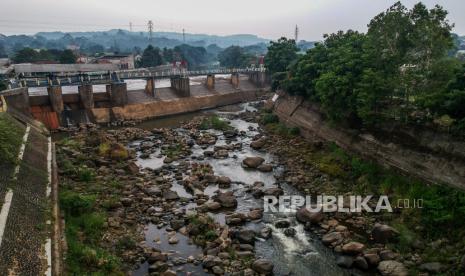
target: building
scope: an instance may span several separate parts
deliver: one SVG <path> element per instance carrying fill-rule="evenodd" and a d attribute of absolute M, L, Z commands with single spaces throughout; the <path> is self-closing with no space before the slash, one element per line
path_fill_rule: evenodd
<path fill-rule="evenodd" d="M 117 65 L 119 69 L 123 70 L 134 69 L 135 67 L 135 59 L 133 55 L 106 55 L 101 57 L 100 57 L 95 60 L 95 63 L 102 64 L 110 64 Z"/>
<path fill-rule="evenodd" d="M 114 64 L 34 64 L 27 63 L 23 64 L 13 64 L 15 74 L 17 75 L 33 77 L 36 76 L 46 76 L 50 74 L 59 75 L 63 75 L 80 73 L 91 72 L 102 72 L 115 71 L 119 70 L 118 66 Z"/>

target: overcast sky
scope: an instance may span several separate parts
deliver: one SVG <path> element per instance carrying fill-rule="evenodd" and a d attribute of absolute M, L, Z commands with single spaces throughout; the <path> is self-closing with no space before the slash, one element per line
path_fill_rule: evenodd
<path fill-rule="evenodd" d="M 248 33 L 275 40 L 281 36 L 293 37 L 295 25 L 300 27 L 300 39 L 313 40 L 321 40 L 322 34 L 342 30 L 353 29 L 364 31 L 371 18 L 391 5 L 396 1 L 379 0 L 229 0 L 111 0 L 0 0 L 0 32 L 7 35 L 16 34 L 33 34 L 40 31 L 83 31 L 117 29 L 129 29 L 129 22 L 133 22 L 133 31 L 147 31 L 147 20 L 153 20 L 156 31 L 172 31 L 181 32 L 183 28 L 189 33 L 200 33 L 224 35 Z M 456 25 L 454 31 L 462 35 L 465 34 L 465 0 L 424 0 L 425 5 L 431 7 L 438 3 L 449 11 L 449 20 Z M 404 0 L 404 4 L 408 7 L 419 1 Z"/>

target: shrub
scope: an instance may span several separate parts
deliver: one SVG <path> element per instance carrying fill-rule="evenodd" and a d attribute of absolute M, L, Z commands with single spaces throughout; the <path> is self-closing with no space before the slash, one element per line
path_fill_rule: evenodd
<path fill-rule="evenodd" d="M 279 119 L 277 115 L 270 113 L 265 113 L 262 118 L 262 120 L 263 124 L 268 125 L 266 124 L 278 123 L 279 121 Z"/>
<path fill-rule="evenodd" d="M 224 131 L 232 129 L 232 127 L 225 121 L 220 118 L 216 115 L 213 115 L 203 119 L 199 127 L 200 129 L 204 130 L 208 129 L 212 129 Z"/>
<path fill-rule="evenodd" d="M 95 196 L 86 195 L 82 195 L 74 192 L 69 191 L 65 191 L 60 194 L 60 206 L 63 211 L 67 214 L 74 216 L 79 216 L 79 215 L 91 212 L 95 204 L 95 200 L 96 200 Z"/>

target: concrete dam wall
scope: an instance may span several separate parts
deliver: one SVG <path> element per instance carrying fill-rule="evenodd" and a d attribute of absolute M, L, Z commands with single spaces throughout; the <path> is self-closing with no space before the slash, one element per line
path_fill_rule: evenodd
<path fill-rule="evenodd" d="M 310 139 L 321 139 L 334 142 L 344 149 L 374 160 L 383 165 L 387 165 L 431 183 L 444 183 L 465 190 L 465 142 L 456 139 L 446 134 L 423 130 L 405 129 L 393 129 L 391 133 L 384 133 L 384 137 L 370 133 L 360 133 L 353 130 L 330 126 L 328 122 L 324 120 L 322 115 L 317 107 L 299 97 L 283 95 L 270 104 L 280 120 L 286 124 L 299 127 L 303 136 Z M 390 139 L 397 136 L 397 139 Z"/>
<path fill-rule="evenodd" d="M 95 108 L 91 110 L 95 121 L 98 123 L 106 123 L 112 120 L 144 120 L 159 117 L 191 112 L 206 109 L 214 108 L 227 105 L 256 100 L 260 98 L 265 92 L 261 90 L 252 90 L 248 91 L 240 91 L 228 93 L 201 96 L 185 98 L 180 98 L 163 101 L 154 101 L 132 104 L 121 107 L 103 108 Z"/>

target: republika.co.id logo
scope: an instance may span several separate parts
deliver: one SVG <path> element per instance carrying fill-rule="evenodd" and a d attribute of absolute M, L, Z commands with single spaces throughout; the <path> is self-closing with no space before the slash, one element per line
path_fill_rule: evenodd
<path fill-rule="evenodd" d="M 301 208 L 304 207 L 311 212 L 340 212 L 345 213 L 376 212 L 386 211 L 387 212 L 393 212 L 394 208 L 406 209 L 407 208 L 423 208 L 423 199 L 397 199 L 395 204 L 393 205 L 387 195 L 382 195 L 376 198 L 372 195 L 364 196 L 357 195 L 347 196 L 319 195 L 315 197 L 295 195 L 284 195 L 282 196 L 264 196 L 264 212 L 294 213 Z"/>

